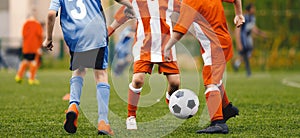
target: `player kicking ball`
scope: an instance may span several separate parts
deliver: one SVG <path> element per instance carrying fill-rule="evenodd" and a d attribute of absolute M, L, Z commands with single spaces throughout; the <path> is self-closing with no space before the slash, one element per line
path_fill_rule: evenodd
<path fill-rule="evenodd" d="M 172 56 L 169 55 L 170 51 L 174 44 L 182 38 L 184 34 L 186 34 L 192 23 L 194 25 L 195 35 L 201 45 L 201 50 L 204 63 L 202 74 L 203 74 L 203 79 L 206 90 L 205 91 L 207 105 L 210 117 L 211 123 L 207 128 L 197 131 L 197 133 L 223 133 L 225 134 L 229 132 L 226 121 L 232 117 L 237 116 L 240 111 L 229 102 L 222 80 L 223 74 L 226 66 L 226 62 L 230 60 L 233 54 L 231 37 L 228 31 L 223 8 L 221 0 L 183 0 L 181 4 L 180 15 L 178 20 L 174 28 L 172 37 L 165 47 L 164 57 L 166 61 L 172 62 Z M 237 27 L 241 26 L 245 21 L 243 15 L 242 16 L 241 0 L 222 0 L 227 2 L 234 3 L 236 15 L 234 21 Z"/>
<path fill-rule="evenodd" d="M 168 41 L 172 32 L 171 28 L 172 28 L 171 16 L 173 11 L 179 11 L 179 1 L 175 0 L 153 0 L 149 1 L 141 0 L 133 0 L 132 3 L 134 10 L 136 14 L 137 25 L 136 34 L 136 40 L 133 46 L 133 57 L 134 55 L 133 74 L 132 81 L 129 85 L 128 98 L 128 117 L 126 121 L 127 129 L 133 130 L 137 129 L 136 116 L 137 106 L 140 96 L 141 91 L 144 84 L 145 74 L 151 74 L 152 72 L 153 65 L 157 63 L 159 73 L 164 73 L 168 81 L 168 89 L 166 95 L 166 102 L 168 103 L 169 98 L 172 93 L 179 89 L 180 82 L 180 78 L 178 66 L 176 60 L 176 52 L 174 46 L 168 54 L 173 57 L 174 60 L 171 62 L 166 62 L 164 58 L 163 51 L 167 41 Z M 115 20 L 113 22 L 108 28 L 110 35 L 121 25 L 129 19 L 123 14 L 124 7 L 121 7 L 115 16 Z"/>
<path fill-rule="evenodd" d="M 108 37 L 104 13 L 100 0 L 51 0 L 47 22 L 47 32 L 46 39 L 43 44 L 47 49 L 51 51 L 53 47 L 52 42 L 52 35 L 57 13 L 60 8 L 60 20 L 65 41 L 69 49 L 71 57 L 70 69 L 72 72 L 72 77 L 70 80 L 70 94 L 69 107 L 66 113 L 66 119 L 64 123 L 64 129 L 69 133 L 75 133 L 77 129 L 77 121 L 79 113 L 79 108 L 81 92 L 83 85 L 83 77 L 85 76 L 87 68 L 93 68 L 97 91 L 98 111 L 98 134 L 103 135 L 113 135 L 113 132 L 110 127 L 108 119 L 108 109 L 110 90 L 110 86 L 108 83 L 108 77 L 106 69 L 108 65 Z M 127 15 L 133 17 L 134 15 L 131 4 L 126 0 L 115 0 L 127 7 Z"/>

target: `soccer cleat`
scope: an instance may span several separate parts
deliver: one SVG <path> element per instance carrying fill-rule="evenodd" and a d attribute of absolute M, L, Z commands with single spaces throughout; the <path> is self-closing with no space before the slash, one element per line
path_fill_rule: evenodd
<path fill-rule="evenodd" d="M 68 101 L 70 98 L 70 94 L 68 92 L 67 94 L 63 96 L 62 100 L 64 101 Z"/>
<path fill-rule="evenodd" d="M 71 133 L 75 133 L 77 129 L 77 121 L 79 113 L 77 108 L 75 104 L 72 104 L 70 108 L 68 110 L 66 114 L 66 119 L 64 123 L 64 129 L 67 131 L 65 132 Z"/>
<path fill-rule="evenodd" d="M 135 116 L 132 116 L 128 117 L 126 121 L 126 125 L 128 130 L 137 130 L 137 125 Z"/>
<path fill-rule="evenodd" d="M 100 120 L 100 122 L 98 124 L 98 135 L 112 135 L 110 136 L 114 135 L 114 134 L 109 124 L 106 124 L 104 120 Z"/>
<path fill-rule="evenodd" d="M 233 106 L 232 103 L 229 103 L 223 110 L 223 118 L 225 122 L 229 119 L 233 117 L 237 117 L 235 116 L 239 115 L 239 111 L 237 107 Z"/>
<path fill-rule="evenodd" d="M 22 78 L 17 75 L 15 76 L 15 80 L 17 83 L 21 83 L 22 82 Z"/>
<path fill-rule="evenodd" d="M 40 84 L 39 80 L 35 79 L 33 80 L 29 79 L 28 82 L 29 85 L 39 85 Z"/>
<path fill-rule="evenodd" d="M 232 61 L 232 65 L 235 72 L 237 72 L 239 69 L 240 64 L 241 66 L 241 61 L 238 59 L 236 59 L 233 63 Z"/>
<path fill-rule="evenodd" d="M 214 123 L 216 124 L 212 124 L 205 129 L 199 130 L 195 133 L 202 134 L 227 134 L 229 132 L 228 127 L 225 123 Z"/>

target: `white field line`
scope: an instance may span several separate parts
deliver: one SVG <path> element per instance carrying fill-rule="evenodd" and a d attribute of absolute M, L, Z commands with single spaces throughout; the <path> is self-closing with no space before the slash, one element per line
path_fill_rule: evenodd
<path fill-rule="evenodd" d="M 299 83 L 285 79 L 283 79 L 282 82 L 282 84 L 292 87 L 300 88 L 300 83 Z"/>

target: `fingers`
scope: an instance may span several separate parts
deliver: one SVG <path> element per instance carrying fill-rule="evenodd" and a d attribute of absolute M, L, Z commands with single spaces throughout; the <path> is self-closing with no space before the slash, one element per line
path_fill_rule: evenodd
<path fill-rule="evenodd" d="M 172 62 L 171 58 L 167 57 L 169 58 L 165 58 L 165 61 L 168 62 Z"/>
<path fill-rule="evenodd" d="M 42 46 L 43 44 L 43 48 L 44 46 L 47 50 L 52 51 L 53 46 L 54 47 L 51 40 L 47 40 L 47 39 L 43 42 Z"/>
<path fill-rule="evenodd" d="M 172 62 L 172 58 L 170 56 L 169 52 L 167 50 L 164 54 L 164 58 L 165 62 Z"/>
<path fill-rule="evenodd" d="M 126 8 L 124 11 L 124 12 L 127 17 L 133 19 L 131 18 L 135 18 L 135 14 L 132 8 Z"/>
<path fill-rule="evenodd" d="M 47 50 L 52 51 L 53 45 L 51 41 L 46 47 Z"/>
<path fill-rule="evenodd" d="M 235 15 L 234 22 L 237 28 L 238 27 L 239 28 L 245 21 L 244 16 L 242 15 L 237 15 L 236 17 Z"/>

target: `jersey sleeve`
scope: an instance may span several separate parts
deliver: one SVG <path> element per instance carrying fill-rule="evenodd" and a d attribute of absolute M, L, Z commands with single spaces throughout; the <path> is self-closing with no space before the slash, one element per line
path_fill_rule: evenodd
<path fill-rule="evenodd" d="M 236 1 L 234 0 L 222 0 L 223 2 L 234 3 Z"/>
<path fill-rule="evenodd" d="M 125 8 L 125 6 L 122 6 L 116 13 L 114 16 L 115 20 L 119 23 L 121 24 L 125 23 L 128 19 L 124 12 Z"/>
<path fill-rule="evenodd" d="M 51 0 L 50 6 L 49 9 L 50 10 L 58 11 L 61 6 L 60 1 L 58 0 Z"/>
<path fill-rule="evenodd" d="M 188 30 L 191 25 L 196 17 L 198 12 L 197 13 L 197 9 L 199 9 L 200 3 L 199 5 L 199 1 L 193 0 L 183 0 L 181 4 L 180 13 L 180 15 L 176 24 L 173 30 L 173 31 L 178 32 L 185 34 Z"/>

